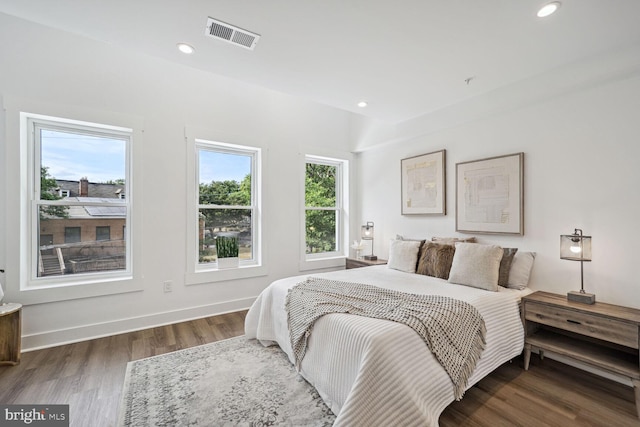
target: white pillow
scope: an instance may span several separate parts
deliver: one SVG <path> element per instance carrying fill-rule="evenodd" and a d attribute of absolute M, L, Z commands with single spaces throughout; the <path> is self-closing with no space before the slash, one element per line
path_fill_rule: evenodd
<path fill-rule="evenodd" d="M 500 246 L 492 245 L 486 245 L 474 243 L 456 243 L 456 248 L 450 272 L 448 282 L 465 285 L 487 290 L 494 291 L 498 290 L 499 269 L 501 260 L 503 255 L 503 250 Z"/>
<path fill-rule="evenodd" d="M 535 252 L 520 252 L 520 251 L 515 254 L 509 273 L 507 287 L 520 290 L 525 289 L 528 285 L 532 268 L 536 254 Z"/>
<path fill-rule="evenodd" d="M 387 266 L 389 268 L 412 273 L 415 273 L 416 270 L 418 253 L 421 242 L 417 241 L 391 240 L 389 256 Z"/>

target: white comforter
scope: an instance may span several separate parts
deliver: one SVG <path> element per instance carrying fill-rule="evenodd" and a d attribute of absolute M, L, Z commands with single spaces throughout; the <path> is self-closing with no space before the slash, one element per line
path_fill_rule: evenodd
<path fill-rule="evenodd" d="M 334 426 L 437 426 L 440 413 L 454 400 L 453 383 L 420 337 L 409 327 L 398 323 L 346 314 L 330 314 L 318 319 L 308 341 L 308 349 L 301 365 L 300 374 L 316 388 L 325 402 L 337 416 Z M 520 354 L 523 348 L 524 335 L 518 305 L 521 296 L 529 292 L 502 288 L 497 293 L 453 284 L 441 279 L 389 269 L 384 265 L 312 275 L 340 280 L 363 283 L 410 293 L 444 295 L 465 301 L 475 306 L 484 318 L 487 330 L 486 347 L 468 384 L 468 389 L 503 363 Z M 287 290 L 306 278 L 306 274 L 275 281 L 262 292 L 249 311 L 245 323 L 245 332 L 248 339 L 256 338 L 266 345 L 278 344 L 293 363 L 294 359 L 288 332 L 285 305 Z"/>

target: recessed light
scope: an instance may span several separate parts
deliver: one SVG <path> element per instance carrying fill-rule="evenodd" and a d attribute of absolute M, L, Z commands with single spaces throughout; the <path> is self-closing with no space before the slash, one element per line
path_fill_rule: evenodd
<path fill-rule="evenodd" d="M 543 18 L 541 17 L 546 17 L 554 13 L 558 10 L 561 5 L 561 3 L 556 1 L 557 2 L 552 2 L 545 5 L 537 12 L 537 16 Z"/>
<path fill-rule="evenodd" d="M 186 54 L 192 54 L 195 50 L 191 45 L 184 43 L 178 43 L 177 46 L 178 49 L 182 52 Z"/>
<path fill-rule="evenodd" d="M 361 101 L 359 102 L 358 102 L 357 106 L 361 108 L 367 107 L 368 103 L 365 101 Z"/>

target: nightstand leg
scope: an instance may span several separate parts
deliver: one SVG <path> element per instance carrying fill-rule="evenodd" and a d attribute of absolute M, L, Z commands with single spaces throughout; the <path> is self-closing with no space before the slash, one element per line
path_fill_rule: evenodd
<path fill-rule="evenodd" d="M 636 407 L 638 418 L 640 418 L 640 380 L 638 380 L 632 379 L 632 383 L 634 388 L 635 399 Z"/>
<path fill-rule="evenodd" d="M 544 360 L 544 350 L 540 349 L 539 350 L 539 354 L 540 360 Z"/>
<path fill-rule="evenodd" d="M 531 351 L 531 344 L 525 344 L 524 349 L 524 369 L 527 370 L 528 370 L 530 361 Z"/>

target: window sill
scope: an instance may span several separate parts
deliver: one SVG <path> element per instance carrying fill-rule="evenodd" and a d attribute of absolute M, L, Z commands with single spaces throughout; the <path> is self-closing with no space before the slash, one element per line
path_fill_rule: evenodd
<path fill-rule="evenodd" d="M 334 268 L 344 268 L 346 256 L 337 256 L 329 258 L 307 259 L 301 261 L 299 265 L 299 270 L 304 271 L 324 269 Z"/>
<path fill-rule="evenodd" d="M 218 282 L 241 279 L 265 276 L 268 274 L 268 270 L 266 266 L 262 265 L 253 265 L 249 266 L 241 266 L 237 268 L 202 270 L 185 274 L 185 285 L 194 285 Z"/>
<path fill-rule="evenodd" d="M 29 305 L 70 300 L 96 297 L 142 291 L 142 288 L 134 285 L 134 281 L 130 276 L 122 278 L 103 279 L 90 282 L 73 282 L 49 284 L 40 286 L 34 285 L 20 289 L 15 296 L 12 294 L 7 296 L 12 299 L 19 302 L 24 305 Z"/>

